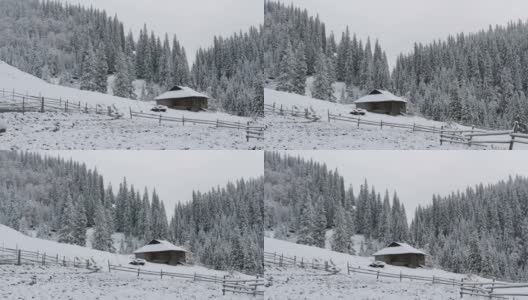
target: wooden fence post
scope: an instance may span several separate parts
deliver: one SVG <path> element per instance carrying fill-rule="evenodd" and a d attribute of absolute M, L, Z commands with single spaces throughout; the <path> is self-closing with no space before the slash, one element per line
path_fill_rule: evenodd
<path fill-rule="evenodd" d="M 133 118 L 132 111 L 131 107 L 129 107 L 130 117 L 131 120 Z"/>
<path fill-rule="evenodd" d="M 402 282 L 402 271 L 400 271 L 400 282 Z"/>
<path fill-rule="evenodd" d="M 325 261 L 325 271 L 328 271 L 328 261 Z"/>
<path fill-rule="evenodd" d="M 22 112 L 24 115 L 25 111 L 25 97 L 22 97 Z"/>
<path fill-rule="evenodd" d="M 327 110 L 328 118 L 328 122 L 330 122 L 331 121 L 329 109 Z"/>
<path fill-rule="evenodd" d="M 432 281 L 433 286 L 435 283 L 435 277 L 433 274 Z"/>
<path fill-rule="evenodd" d="M 489 293 L 493 293 L 494 288 L 495 278 L 493 278 L 492 287 L 491 288 L 491 292 Z"/>
<path fill-rule="evenodd" d="M 442 140 L 443 136 L 443 130 L 444 126 L 441 126 L 440 135 L 440 145 L 444 144 L 443 143 L 443 138 Z"/>
<path fill-rule="evenodd" d="M 463 298 L 463 283 L 464 279 L 462 277 L 461 281 L 461 285 L 460 294 L 461 298 Z"/>
<path fill-rule="evenodd" d="M 280 111 L 280 115 L 283 115 L 283 106 L 281 103 Z"/>
<path fill-rule="evenodd" d="M 380 124 L 381 129 L 383 129 L 383 122 L 381 119 Z"/>
<path fill-rule="evenodd" d="M 58 253 L 56 256 L 56 264 L 58 264 Z"/>
<path fill-rule="evenodd" d="M 109 259 L 108 261 L 108 267 L 109 272 L 110 274 L 111 270 Z"/>
<path fill-rule="evenodd" d="M 64 257 L 63 255 L 63 265 L 65 268 L 66 264 L 65 255 Z"/>
<path fill-rule="evenodd" d="M 511 135 L 511 140 L 509 148 L 509 150 L 513 150 L 515 140 L 515 136 Z M 514 124 L 513 131 L 513 133 L 516 133 L 518 128 L 518 123 L 517 120 Z"/>
<path fill-rule="evenodd" d="M 296 256 L 294 256 L 294 263 L 293 264 L 295 268 L 296 265 Z"/>
<path fill-rule="evenodd" d="M 161 125 L 162 120 L 162 116 L 160 113 L 159 120 L 159 125 Z"/>
<path fill-rule="evenodd" d="M 413 125 L 413 130 L 411 131 L 415 132 L 415 128 L 416 124 L 414 122 Z"/>
<path fill-rule="evenodd" d="M 85 105 L 85 113 L 88 113 L 88 107 L 86 102 Z"/>
<path fill-rule="evenodd" d="M 44 97 L 41 97 L 41 112 L 44 113 Z"/>
<path fill-rule="evenodd" d="M 380 271 L 378 269 L 377 274 L 377 280 L 379 280 L 379 275 Z"/>
<path fill-rule="evenodd" d="M 305 268 L 304 267 L 303 257 L 301 257 L 301 265 L 300 263 L 301 268 Z"/>
<path fill-rule="evenodd" d="M 225 283 L 226 275 L 224 275 L 222 283 L 222 290 L 224 296 L 225 294 Z"/>
<path fill-rule="evenodd" d="M 68 100 L 66 100 L 65 105 L 65 112 L 69 111 L 68 110 Z"/>
<path fill-rule="evenodd" d="M 470 148 L 472 144 L 472 140 L 475 126 L 473 124 L 472 128 L 470 137 L 469 138 L 468 145 Z"/>
<path fill-rule="evenodd" d="M 17 265 L 21 265 L 21 251 L 19 248 L 17 255 Z"/>
<path fill-rule="evenodd" d="M 45 266 L 46 255 L 44 252 L 42 259 L 42 265 Z"/>
<path fill-rule="evenodd" d="M 347 263 L 347 274 L 350 275 L 350 268 L 348 260 Z"/>
<path fill-rule="evenodd" d="M 193 281 L 196 281 L 196 271 L 194 274 Z"/>
<path fill-rule="evenodd" d="M 140 268 L 138 267 L 137 277 L 139 278 L 140 274 Z"/>
<path fill-rule="evenodd" d="M 160 276 L 162 280 L 163 278 L 163 273 L 162 268 L 160 271 Z"/>
<path fill-rule="evenodd" d="M 86 261 L 86 269 L 89 269 L 90 268 L 90 264 L 88 258 Z"/>
<path fill-rule="evenodd" d="M 182 116 L 182 126 L 186 125 L 185 124 L 185 118 L 186 117 Z"/>

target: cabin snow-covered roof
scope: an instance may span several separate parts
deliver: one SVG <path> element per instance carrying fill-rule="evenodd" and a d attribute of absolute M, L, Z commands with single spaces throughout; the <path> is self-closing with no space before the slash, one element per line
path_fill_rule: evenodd
<path fill-rule="evenodd" d="M 173 244 L 167 241 L 163 240 L 159 240 L 155 239 L 150 242 L 146 245 L 134 251 L 134 254 L 141 253 L 155 252 L 174 251 L 181 251 L 188 252 L 188 251 L 181 247 L 173 245 Z"/>
<path fill-rule="evenodd" d="M 387 91 L 378 89 L 376 89 L 372 91 L 367 95 L 355 101 L 354 103 L 362 103 L 383 102 L 390 102 L 390 101 L 407 103 L 407 100 L 406 100 L 391 93 Z"/>
<path fill-rule="evenodd" d="M 195 97 L 200 98 L 209 98 L 209 97 L 192 89 L 188 87 L 182 86 L 174 86 L 172 89 L 156 97 L 154 100 L 174 99 L 185 98 Z"/>
<path fill-rule="evenodd" d="M 373 256 L 384 255 L 389 255 L 408 254 L 419 254 L 426 255 L 425 253 L 405 243 L 397 242 L 392 242 L 392 243 L 388 245 L 388 246 L 373 254 Z"/>

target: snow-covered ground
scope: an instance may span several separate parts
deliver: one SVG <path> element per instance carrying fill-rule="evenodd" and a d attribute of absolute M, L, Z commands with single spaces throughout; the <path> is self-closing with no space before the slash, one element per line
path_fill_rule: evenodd
<path fill-rule="evenodd" d="M 265 104 L 272 105 L 279 108 L 303 110 L 308 109 L 315 112 L 321 119 L 315 123 L 301 117 L 295 117 L 287 115 L 283 116 L 267 112 L 264 121 L 267 126 L 265 148 L 270 149 L 303 149 L 307 150 L 318 149 L 337 149 L 341 150 L 352 149 L 379 150 L 395 149 L 410 150 L 414 149 L 427 150 L 469 149 L 475 150 L 490 149 L 505 149 L 507 146 L 487 147 L 474 146 L 470 148 L 464 145 L 445 143 L 441 146 L 439 134 L 418 131 L 414 132 L 406 129 L 374 126 L 362 125 L 358 126 L 354 123 L 333 120 L 328 122 L 327 113 L 338 114 L 345 116 L 350 116 L 350 111 L 356 106 L 349 104 L 342 104 L 314 99 L 304 96 L 269 89 L 265 89 Z M 360 119 L 381 123 L 396 123 L 412 125 L 433 126 L 440 128 L 445 125 L 452 129 L 467 129 L 469 128 L 458 124 L 447 124 L 415 116 L 393 116 L 380 114 L 368 113 Z M 525 149 L 520 144 L 516 144 L 514 149 Z M 342 88 L 336 85 L 336 89 Z M 499 138 L 493 137 L 493 141 Z"/>
<path fill-rule="evenodd" d="M 15 248 L 42 253 L 52 257 L 57 255 L 71 259 L 75 257 L 86 259 L 93 259 L 101 269 L 98 273 L 83 269 L 48 266 L 27 266 L 0 265 L 0 299 L 102 299 L 240 299 L 244 299 L 249 297 L 229 294 L 222 296 L 222 285 L 218 283 L 211 283 L 166 277 L 161 279 L 157 276 L 149 276 L 113 271 L 109 273 L 106 267 L 108 263 L 115 265 L 128 266 L 132 256 L 109 253 L 79 246 L 58 243 L 54 241 L 40 239 L 27 236 L 4 225 L 0 225 L 0 254 L 2 247 Z M 188 274 L 198 274 L 222 277 L 227 275 L 239 278 L 250 278 L 246 275 L 236 272 L 227 272 L 214 270 L 199 266 L 171 266 L 162 264 L 146 263 L 141 269 L 159 272 L 170 272 Z"/>
<path fill-rule="evenodd" d="M 259 149 L 263 148 L 263 142 L 254 140 L 246 142 L 245 131 L 223 128 L 212 128 L 206 125 L 196 125 L 186 122 L 184 127 L 181 123 L 165 122 L 159 125 L 157 120 L 147 119 L 129 118 L 129 110 L 148 113 L 155 103 L 117 97 L 110 95 L 51 84 L 0 61 L 0 96 L 5 92 L 8 96 L 13 90 L 18 93 L 48 97 L 84 103 L 91 107 L 98 105 L 105 107 L 115 106 L 125 117 L 117 120 L 108 117 L 90 114 L 49 112 L 44 114 L 34 113 L 0 113 L 0 123 L 5 123 L 8 129 L 7 133 L 0 135 L 0 149 L 6 149 Z M 195 112 L 176 110 L 169 110 L 162 116 L 189 119 L 232 121 L 244 124 L 252 120 L 248 118 L 235 116 L 220 112 Z"/>
<path fill-rule="evenodd" d="M 275 266 L 266 266 L 265 277 L 274 284 L 266 288 L 266 299 L 353 299 L 364 300 L 385 299 L 389 300 L 410 299 L 460 299 L 459 287 L 447 285 L 432 284 L 432 282 L 416 281 L 405 279 L 401 282 L 396 278 L 387 278 L 355 273 L 348 275 L 346 271 L 347 263 L 354 267 L 360 267 L 364 269 L 378 270 L 367 266 L 372 262 L 373 258 L 354 256 L 320 248 L 302 245 L 265 237 L 265 252 L 275 253 L 290 257 L 302 257 L 306 260 L 317 259 L 321 261 L 332 261 L 341 272 L 334 275 L 321 271 L 309 269 L 279 267 Z M 466 280 L 487 282 L 490 280 L 471 275 L 456 274 L 435 268 L 428 269 L 424 268 L 410 269 L 410 268 L 386 265 L 382 272 L 398 274 L 424 276 L 430 277 L 434 276 L 451 279 L 459 282 L 462 278 Z M 479 299 L 465 295 L 464 298 L 471 299 Z"/>

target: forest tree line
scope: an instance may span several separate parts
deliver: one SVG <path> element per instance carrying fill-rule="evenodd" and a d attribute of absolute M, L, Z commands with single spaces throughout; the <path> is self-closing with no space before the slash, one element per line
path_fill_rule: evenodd
<path fill-rule="evenodd" d="M 364 43 L 351 33 L 348 26 L 340 37 L 335 37 L 333 32 L 327 35 L 324 23 L 317 17 L 310 16 L 307 10 L 273 1 L 266 1 L 264 38 L 266 49 L 264 56 L 266 78 L 272 78 L 277 90 L 304 95 L 308 94 L 314 98 L 333 102 L 350 103 L 374 89 L 387 89 L 409 100 L 407 111 L 438 121 L 453 122 L 485 128 L 512 128 L 515 121 L 523 124 L 521 130 L 528 130 L 528 42 L 525 37 L 528 33 L 528 22 L 519 21 L 469 34 L 462 33 L 424 45 L 420 43 L 415 44 L 412 53 L 399 55 L 392 73 L 389 69 L 386 55 L 377 40 L 373 48 L 369 39 Z M 332 84 L 339 81 L 346 85 L 337 99 Z M 313 76 L 312 90 L 306 93 L 307 76 Z"/>
<path fill-rule="evenodd" d="M 327 234 L 331 229 L 333 233 L 328 241 L 332 250 L 355 255 L 368 256 L 393 241 L 409 243 L 427 253 L 431 263 L 453 272 L 478 274 L 489 278 L 493 277 L 512 280 L 528 280 L 528 177 L 511 177 L 507 180 L 485 186 L 481 184 L 463 191 L 454 192 L 446 196 L 434 195 L 430 205 L 419 206 L 409 227 L 404 207 L 396 193 L 390 194 L 386 190 L 382 195 L 366 182 L 360 185 L 359 193 L 354 193 L 352 187 L 345 188 L 343 177 L 335 170 L 331 170 L 323 163 L 275 152 L 265 152 L 264 217 L 265 230 L 272 231 L 275 238 L 318 247 L 325 248 Z M 352 235 L 363 234 L 366 241 L 361 245 L 353 245 Z"/>
<path fill-rule="evenodd" d="M 123 180 L 116 193 L 110 185 L 105 185 L 103 178 L 96 169 L 88 169 L 84 164 L 27 152 L 2 151 L 0 155 L 0 223 L 27 234 L 34 232 L 40 238 L 57 240 L 64 243 L 87 246 L 87 229 L 93 228 L 91 244 L 94 249 L 112 252 L 131 253 L 152 239 L 165 239 L 185 247 L 193 253 L 193 259 L 201 264 L 223 270 L 237 270 L 249 273 L 263 273 L 263 232 L 262 228 L 263 210 L 262 203 L 263 179 L 239 180 L 224 187 L 215 188 L 206 193 L 194 192 L 191 201 L 177 204 L 172 217 L 168 219 L 165 206 L 154 189 L 151 193 L 146 189 L 141 191 Z M 116 245 L 111 235 L 118 232 L 125 234 L 121 244 Z"/>
<path fill-rule="evenodd" d="M 165 36 L 161 38 L 148 30 L 146 25 L 140 31 L 137 41 L 131 31 L 125 32 L 123 23 L 116 16 L 110 17 L 102 10 L 48 0 L 4 0 L 0 4 L 0 59 L 26 72 L 48 81 L 57 79 L 61 85 L 72 86 L 85 90 L 108 93 L 107 79 L 109 75 L 116 75 L 112 87 L 113 95 L 133 99 L 151 100 L 158 95 L 176 85 L 189 86 L 204 92 L 211 92 L 213 108 L 244 116 L 262 115 L 262 109 L 254 101 L 260 101 L 260 94 L 256 92 L 258 82 L 262 82 L 261 61 L 259 54 L 260 42 L 258 30 L 252 28 L 247 34 L 237 34 L 227 39 L 216 37 L 214 47 L 197 52 L 196 62 L 190 70 L 187 58 L 187 53 L 176 37 Z M 219 64 L 212 65 L 208 63 L 206 56 L 230 60 L 225 65 Z M 137 95 L 133 83 L 136 80 L 145 80 L 145 85 Z"/>
<path fill-rule="evenodd" d="M 333 250 L 350 254 L 369 255 L 391 241 L 407 241 L 409 236 L 407 219 L 404 206 L 395 192 L 391 197 L 386 190 L 383 196 L 372 186 L 366 181 L 360 185 L 359 193 L 355 194 L 351 186 L 345 188 L 344 179 L 336 170 L 328 170 L 326 164 L 274 152 L 265 152 L 265 183 L 264 190 L 265 218 L 264 222 L 266 230 L 273 230 L 276 238 L 290 240 L 295 242 L 325 248 L 325 235 L 328 230 L 333 230 L 331 245 Z M 366 238 L 365 245 L 360 245 L 360 253 L 356 253 L 351 237 L 356 234 L 363 234 Z"/>

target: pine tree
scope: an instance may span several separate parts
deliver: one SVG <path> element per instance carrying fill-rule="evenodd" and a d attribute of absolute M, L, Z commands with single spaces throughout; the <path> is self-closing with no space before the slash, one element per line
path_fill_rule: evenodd
<path fill-rule="evenodd" d="M 296 58 L 293 51 L 291 44 L 288 43 L 287 47 L 283 55 L 280 65 L 280 70 L 279 68 L 280 73 L 277 79 L 277 90 L 282 91 L 289 92 L 293 92 L 296 90 L 294 85 L 294 81 L 296 76 Z"/>
<path fill-rule="evenodd" d="M 98 205 L 96 209 L 95 216 L 95 221 L 93 237 L 92 244 L 92 248 L 98 250 L 110 252 L 114 253 L 115 251 L 111 234 L 108 227 L 108 223 L 106 214 L 102 205 Z"/>
<path fill-rule="evenodd" d="M 96 58 L 91 44 L 90 43 L 84 54 L 82 64 L 81 70 L 80 85 L 80 90 L 96 91 L 97 87 L 95 83 L 96 73 Z"/>
<path fill-rule="evenodd" d="M 113 92 L 115 96 L 117 96 L 131 99 L 135 98 L 134 92 L 134 88 L 132 82 L 132 77 L 129 70 L 129 63 L 127 60 L 127 58 L 123 52 L 119 52 L 117 57 L 116 74 L 113 88 Z"/>
<path fill-rule="evenodd" d="M 75 208 L 75 219 L 74 230 L 73 234 L 75 239 L 74 244 L 81 246 L 86 246 L 86 230 L 87 224 L 86 213 L 84 207 L 84 199 L 81 194 L 77 201 Z"/>
<path fill-rule="evenodd" d="M 316 202 L 319 204 L 315 213 L 316 214 L 314 228 L 314 235 L 313 237 L 314 241 L 314 245 L 318 247 L 323 248 L 325 247 L 326 235 L 327 224 L 326 215 L 326 211 L 325 211 L 322 199 L 321 198 Z"/>
<path fill-rule="evenodd" d="M 301 95 L 305 95 L 306 81 L 306 75 L 307 69 L 304 46 L 301 43 L 297 48 L 295 52 L 295 56 L 294 77 L 292 81 L 293 88 L 292 92 Z"/>
<path fill-rule="evenodd" d="M 95 72 L 94 83 L 95 91 L 103 93 L 107 93 L 108 79 L 108 65 L 107 58 L 105 52 L 104 46 L 105 45 L 101 44 L 96 52 L 95 57 L 95 66 L 94 70 Z"/>
<path fill-rule="evenodd" d="M 315 213 L 313 207 L 311 198 L 308 195 L 308 197 L 303 204 L 301 211 L 301 216 L 299 222 L 299 232 L 297 240 L 298 244 L 310 245 L 314 245 L 315 241 L 313 237 L 315 230 L 314 231 L 315 223 Z"/>
<path fill-rule="evenodd" d="M 70 195 L 68 195 L 63 205 L 60 221 L 60 226 L 58 234 L 59 238 L 58 240 L 60 243 L 75 244 L 77 240 L 75 235 L 76 215 L 74 205 L 72 199 Z"/>
<path fill-rule="evenodd" d="M 313 85 L 312 96 L 313 98 L 323 100 L 327 100 L 335 103 L 335 98 L 333 94 L 334 93 L 331 82 L 329 76 L 327 64 L 327 59 L 322 53 L 317 60 L 316 68 L 315 72 L 316 72 Z"/>
<path fill-rule="evenodd" d="M 353 245 L 351 238 L 352 233 L 348 231 L 348 226 L 346 219 L 345 214 L 343 209 L 338 209 L 336 213 L 336 222 L 335 229 L 332 242 L 332 250 L 343 253 L 352 254 Z"/>

